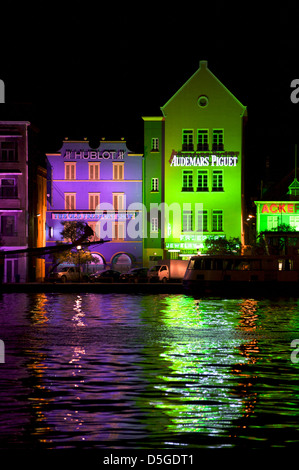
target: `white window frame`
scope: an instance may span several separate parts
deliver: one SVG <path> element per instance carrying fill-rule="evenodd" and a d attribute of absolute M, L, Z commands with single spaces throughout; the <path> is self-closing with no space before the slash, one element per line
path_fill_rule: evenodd
<path fill-rule="evenodd" d="M 152 137 L 152 145 L 151 150 L 154 151 L 159 151 L 159 138 L 154 137 L 153 139 Z"/>
<path fill-rule="evenodd" d="M 183 211 L 183 217 L 182 232 L 192 232 L 193 230 L 193 212 L 190 210 L 185 210 L 187 211 Z"/>
<path fill-rule="evenodd" d="M 65 180 L 75 180 L 76 178 L 76 163 L 72 162 L 65 162 Z"/>
<path fill-rule="evenodd" d="M 88 222 L 89 227 L 93 230 L 94 234 L 95 235 L 91 235 L 88 239 L 90 241 L 96 241 L 100 240 L 100 233 L 99 235 L 100 227 L 100 223 L 96 222 Z"/>
<path fill-rule="evenodd" d="M 207 151 L 209 147 L 209 130 L 207 129 L 197 129 L 197 150 L 202 151 Z"/>
<path fill-rule="evenodd" d="M 212 138 L 212 149 L 217 151 L 218 150 L 220 151 L 224 149 L 224 129 L 220 129 L 216 128 L 218 129 L 213 129 Z"/>
<path fill-rule="evenodd" d="M 113 162 L 113 180 L 124 180 L 124 162 L 121 163 L 117 162 Z"/>
<path fill-rule="evenodd" d="M 193 151 L 194 149 L 194 129 L 183 129 L 182 132 L 182 145 L 183 151 Z"/>
<path fill-rule="evenodd" d="M 223 191 L 224 189 L 224 174 L 223 170 L 213 170 L 212 175 L 212 191 Z"/>
<path fill-rule="evenodd" d="M 150 231 L 153 232 L 157 233 L 158 231 L 158 217 L 153 217 L 151 218 Z"/>
<path fill-rule="evenodd" d="M 270 231 L 276 228 L 279 224 L 279 216 L 267 216 L 267 230 L 271 230 Z"/>
<path fill-rule="evenodd" d="M 112 231 L 113 229 L 112 236 L 113 240 L 124 240 L 125 238 L 125 222 L 121 221 L 114 221 L 112 225 Z"/>
<path fill-rule="evenodd" d="M 151 192 L 158 192 L 159 190 L 159 178 L 152 178 L 151 181 Z"/>
<path fill-rule="evenodd" d="M 88 169 L 89 167 L 89 179 L 92 180 L 96 180 L 96 181 L 100 179 L 100 163 L 98 162 L 89 162 Z"/>
<path fill-rule="evenodd" d="M 208 221 L 209 223 L 208 215 L 208 211 L 206 210 L 202 210 L 204 211 L 198 211 L 197 214 L 197 231 L 200 232 L 208 232 Z"/>
<path fill-rule="evenodd" d="M 209 175 L 207 170 L 198 170 L 197 173 L 197 191 L 203 192 L 207 192 L 209 189 Z M 200 183 L 202 184 L 199 184 Z"/>
<path fill-rule="evenodd" d="M 88 193 L 89 203 L 89 210 L 96 210 L 97 207 L 100 203 L 100 193 Z"/>
<path fill-rule="evenodd" d="M 295 228 L 297 232 L 298 230 L 299 232 L 299 216 L 290 216 L 289 221 L 289 225 Z"/>
<path fill-rule="evenodd" d="M 76 210 L 76 193 L 72 192 L 70 193 L 64 193 L 65 206 L 65 210 L 69 211 Z"/>
<path fill-rule="evenodd" d="M 112 193 L 112 202 L 114 211 L 124 210 L 125 208 L 125 194 L 123 193 Z"/>
<path fill-rule="evenodd" d="M 223 232 L 223 226 L 224 218 L 223 211 L 221 210 L 213 210 L 212 215 L 212 231 L 215 232 Z M 215 225 L 214 221 L 216 220 L 216 225 Z M 216 226 L 216 228 L 214 227 Z"/>

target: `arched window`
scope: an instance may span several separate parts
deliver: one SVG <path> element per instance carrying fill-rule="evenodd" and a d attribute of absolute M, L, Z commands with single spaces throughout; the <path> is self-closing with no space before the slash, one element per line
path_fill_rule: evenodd
<path fill-rule="evenodd" d="M 132 264 L 132 260 L 130 256 L 128 254 L 124 253 L 117 253 L 112 259 L 112 269 L 114 269 L 121 272 L 126 272 L 131 268 Z"/>

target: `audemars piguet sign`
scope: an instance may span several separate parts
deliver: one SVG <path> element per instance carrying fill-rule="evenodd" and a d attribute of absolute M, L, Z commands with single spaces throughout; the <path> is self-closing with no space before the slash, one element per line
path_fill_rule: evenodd
<path fill-rule="evenodd" d="M 169 161 L 171 166 L 190 167 L 206 167 L 210 166 L 215 167 L 237 167 L 239 152 L 232 152 L 210 153 L 193 153 L 187 154 L 177 153 L 173 152 Z"/>

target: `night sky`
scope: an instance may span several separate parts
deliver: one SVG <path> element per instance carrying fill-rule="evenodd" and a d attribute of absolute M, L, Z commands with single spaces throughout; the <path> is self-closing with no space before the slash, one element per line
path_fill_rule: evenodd
<path fill-rule="evenodd" d="M 0 34 L 1 46 L 0 78 L 6 83 L 6 105 L 0 105 L 0 119 L 25 119 L 31 121 L 39 130 L 40 145 L 44 152 L 58 151 L 65 137 L 81 140 L 86 136 L 95 147 L 101 138 L 117 140 L 124 136 L 131 151 L 143 152 L 143 115 L 161 115 L 160 109 L 198 68 L 200 60 L 207 60 L 209 68 L 216 76 L 248 109 L 248 122 L 246 130 L 246 178 L 248 191 L 256 191 L 268 156 L 273 172 L 281 176 L 292 170 L 294 163 L 294 145 L 299 142 L 299 104 L 293 104 L 290 99 L 292 79 L 299 78 L 298 29 L 298 7 L 277 7 L 273 10 L 238 7 L 230 10 L 223 4 L 214 4 L 209 7 L 182 5 L 169 8 L 153 3 L 140 7 L 109 3 L 108 7 L 96 2 L 74 2 L 67 8 L 41 2 L 34 7 L 27 4 L 7 7 L 2 17 Z"/>

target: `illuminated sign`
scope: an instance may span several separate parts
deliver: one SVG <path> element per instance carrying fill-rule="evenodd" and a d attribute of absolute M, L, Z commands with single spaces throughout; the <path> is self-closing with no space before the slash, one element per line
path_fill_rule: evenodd
<path fill-rule="evenodd" d="M 126 212 L 99 213 L 99 212 L 95 213 L 79 212 L 81 213 L 73 212 L 69 212 L 65 213 L 52 213 L 52 219 L 57 219 L 66 221 L 67 220 L 102 220 L 100 219 L 107 220 L 118 220 L 135 219 L 135 212 L 130 213 Z"/>
<path fill-rule="evenodd" d="M 282 213 L 281 214 L 285 213 L 288 214 L 298 213 L 299 211 L 299 203 L 289 203 L 273 202 L 270 202 L 263 204 L 262 208 L 261 213 L 265 214 L 269 213 L 270 214 Z"/>
<path fill-rule="evenodd" d="M 199 153 L 185 154 L 184 155 L 174 152 L 173 152 L 169 161 L 171 166 L 175 166 L 188 167 L 192 166 L 201 167 L 213 166 L 214 167 L 236 167 L 238 162 L 238 158 L 239 152 L 235 152 L 209 153 L 205 153 L 197 154 Z"/>
<path fill-rule="evenodd" d="M 105 160 L 109 159 L 116 160 L 123 160 L 126 152 L 123 150 L 104 150 L 100 151 L 96 150 L 65 150 L 64 158 L 68 160 L 100 160 L 104 159 Z"/>

